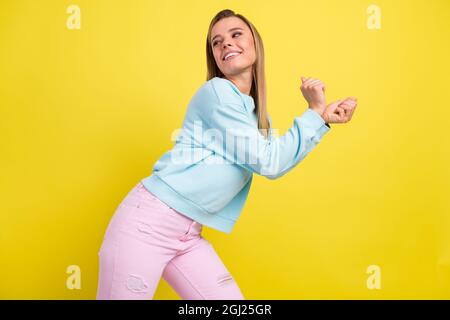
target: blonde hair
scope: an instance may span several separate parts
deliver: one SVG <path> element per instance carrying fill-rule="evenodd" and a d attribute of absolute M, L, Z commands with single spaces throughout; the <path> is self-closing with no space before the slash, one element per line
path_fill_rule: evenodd
<path fill-rule="evenodd" d="M 267 112 L 266 101 L 266 85 L 264 63 L 264 49 L 262 39 L 253 24 L 245 17 L 229 9 L 225 9 L 217 13 L 212 20 L 209 26 L 207 37 L 206 46 L 207 74 L 207 81 L 215 77 L 224 77 L 224 75 L 218 67 L 215 60 L 210 39 L 213 26 L 221 19 L 229 17 L 236 17 L 241 19 L 251 30 L 253 37 L 255 46 L 256 60 L 252 67 L 253 72 L 252 83 L 250 94 L 252 96 L 255 103 L 255 111 L 257 112 L 258 124 L 258 128 L 264 137 L 268 139 L 268 132 L 270 124 Z"/>

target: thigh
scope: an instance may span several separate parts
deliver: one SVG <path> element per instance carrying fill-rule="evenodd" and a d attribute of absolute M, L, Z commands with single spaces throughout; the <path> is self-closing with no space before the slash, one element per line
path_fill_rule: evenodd
<path fill-rule="evenodd" d="M 241 300 L 245 299 L 240 289 L 232 276 L 211 244 L 205 238 L 201 237 L 196 244 L 187 251 L 171 259 L 165 268 L 162 276 L 179 295 L 182 299 L 189 300 L 210 300 L 214 299 Z"/>
<path fill-rule="evenodd" d="M 99 253 L 99 274 L 97 294 L 97 299 L 152 299 L 161 277 L 165 266 L 176 253 L 177 247 L 173 248 L 169 238 L 158 236 L 165 233 L 165 229 L 159 228 L 159 220 L 163 220 L 166 215 L 167 208 L 153 198 L 142 192 L 142 188 L 135 187 L 125 198 L 115 212 L 108 226 Z"/>
<path fill-rule="evenodd" d="M 123 300 L 129 300 L 152 299 L 159 283 L 164 267 L 170 259 L 157 246 L 153 246 L 127 234 L 119 235 L 114 239 L 105 239 L 102 244 L 99 254 L 99 273 L 97 295 L 97 300 L 114 300 L 118 299 Z"/>

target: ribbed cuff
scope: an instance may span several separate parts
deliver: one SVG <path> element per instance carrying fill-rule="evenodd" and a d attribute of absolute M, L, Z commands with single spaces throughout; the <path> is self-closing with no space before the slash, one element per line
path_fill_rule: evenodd
<path fill-rule="evenodd" d="M 303 121 L 304 122 L 308 123 L 308 125 L 316 131 L 318 135 L 318 138 L 321 138 L 324 134 L 330 130 L 330 126 L 326 124 L 324 120 L 321 115 L 317 112 L 310 108 L 308 108 L 300 117 Z"/>

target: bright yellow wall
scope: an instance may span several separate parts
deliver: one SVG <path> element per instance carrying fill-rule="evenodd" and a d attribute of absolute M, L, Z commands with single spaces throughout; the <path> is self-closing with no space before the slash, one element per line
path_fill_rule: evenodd
<path fill-rule="evenodd" d="M 319 78 L 327 85 L 327 101 L 356 95 L 359 105 L 350 124 L 334 125 L 315 150 L 288 175 L 273 181 L 255 175 L 252 189 L 241 218 L 230 235 L 204 227 L 204 236 L 214 245 L 248 299 L 355 299 L 450 298 L 449 137 L 449 58 L 450 4 L 448 0 L 412 1 L 200 1 L 116 1 L 96 0 L 56 1 L 0 1 L 0 131 L 1 135 L 0 268 L 0 299 L 95 299 L 97 284 L 99 246 L 112 213 L 129 190 L 142 178 L 149 175 L 154 162 L 173 145 L 169 135 L 180 127 L 190 98 L 206 79 L 205 40 L 208 24 L 216 12 L 228 7 L 250 18 L 261 34 L 265 43 L 269 113 L 282 134 L 307 107 L 299 89 L 301 75 Z M 68 30 L 66 8 L 73 3 L 81 8 L 81 30 Z M 78 265 L 81 271 L 81 289 L 66 289 L 67 266 Z M 368 6 L 375 3 L 381 10 L 381 30 L 367 28 Z M 366 286 L 370 264 L 381 267 L 381 289 L 370 289 Z M 168 284 L 162 280 L 154 299 L 180 299 Z"/>

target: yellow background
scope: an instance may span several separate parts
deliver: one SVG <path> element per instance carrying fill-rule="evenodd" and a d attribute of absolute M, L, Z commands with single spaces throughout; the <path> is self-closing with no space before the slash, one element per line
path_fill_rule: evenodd
<path fill-rule="evenodd" d="M 292 172 L 274 181 L 255 175 L 250 194 L 238 223 L 230 235 L 205 227 L 203 234 L 214 246 L 248 299 L 450 299 L 449 136 L 449 58 L 450 4 L 449 0 L 404 1 L 136 1 L 31 1 L 0 1 L 0 128 L 1 132 L 0 271 L 0 299 L 95 299 L 98 276 L 98 250 L 111 215 L 127 193 L 141 179 L 149 175 L 156 160 L 174 145 L 169 136 L 181 125 L 190 98 L 206 79 L 205 40 L 210 19 L 221 9 L 229 8 L 251 19 L 265 43 L 269 114 L 282 135 L 293 123 L 293 119 L 308 107 L 299 90 L 302 75 L 321 79 L 327 85 L 327 102 L 350 96 L 358 97 L 358 107 L 350 123 L 334 125 L 318 146 Z M 81 8 L 81 30 L 68 30 L 66 8 L 73 3 Z M 67 266 L 78 265 L 81 269 L 81 290 L 66 289 Z M 381 7 L 381 30 L 367 29 L 367 7 L 373 3 Z M 381 267 L 381 289 L 369 290 L 366 285 L 368 265 Z M 162 279 L 154 299 L 180 299 L 170 286 Z"/>

